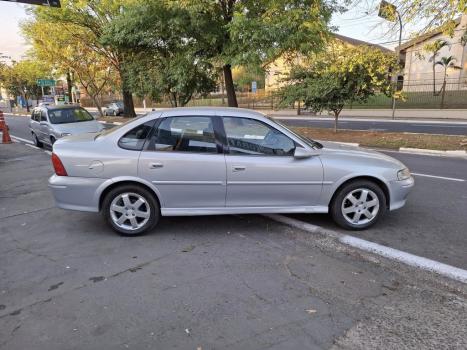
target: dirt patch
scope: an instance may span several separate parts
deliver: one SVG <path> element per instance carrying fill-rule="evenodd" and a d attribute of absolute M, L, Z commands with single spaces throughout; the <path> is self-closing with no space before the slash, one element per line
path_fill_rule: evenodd
<path fill-rule="evenodd" d="M 303 127 L 294 127 L 293 130 L 312 139 L 327 141 L 333 141 L 358 143 L 362 146 L 383 148 L 390 149 L 398 149 L 402 147 L 441 150 L 467 150 L 467 136 L 455 136 L 441 135 L 423 134 L 399 133 L 372 131 L 339 130 L 336 134 L 332 129 Z"/>

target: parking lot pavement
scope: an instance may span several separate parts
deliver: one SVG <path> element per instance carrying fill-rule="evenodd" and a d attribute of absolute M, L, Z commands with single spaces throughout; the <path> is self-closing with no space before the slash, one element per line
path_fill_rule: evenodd
<path fill-rule="evenodd" d="M 162 218 L 160 225 L 147 236 L 128 238 L 117 236 L 103 222 L 97 214 L 65 211 L 55 208 L 47 186 L 47 177 L 52 173 L 49 156 L 42 151 L 20 144 L 0 145 L 0 349 L 98 349 L 109 348 L 164 349 L 169 348 L 192 349 L 335 349 L 466 348 L 467 310 L 467 288 L 463 285 L 346 247 L 325 236 L 314 235 L 279 224 L 261 216 L 231 216 Z"/>

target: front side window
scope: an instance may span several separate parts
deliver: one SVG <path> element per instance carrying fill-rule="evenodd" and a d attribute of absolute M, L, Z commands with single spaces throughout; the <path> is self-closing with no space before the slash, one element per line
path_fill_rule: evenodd
<path fill-rule="evenodd" d="M 266 155 L 271 156 L 292 156 L 295 149 L 295 142 L 278 130 L 260 121 L 254 119 L 233 117 L 222 117 L 229 147 L 230 154 Z"/>
<path fill-rule="evenodd" d="M 151 144 L 151 148 L 156 151 L 206 153 L 217 153 L 216 141 L 211 117 L 205 116 L 189 116 L 185 117 L 169 117 L 162 120 L 154 134 Z"/>
<path fill-rule="evenodd" d="M 134 150 L 141 151 L 148 136 L 153 126 L 155 121 L 151 119 L 151 121 L 141 124 L 129 131 L 119 140 L 118 145 L 122 148 L 129 150 Z"/>
<path fill-rule="evenodd" d="M 82 108 L 64 108 L 62 109 L 53 109 L 48 111 L 50 122 L 53 124 L 60 124 L 91 121 L 95 120 L 89 112 Z"/>

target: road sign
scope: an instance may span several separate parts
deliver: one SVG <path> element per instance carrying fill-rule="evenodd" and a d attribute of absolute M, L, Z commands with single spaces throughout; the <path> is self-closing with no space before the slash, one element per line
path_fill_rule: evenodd
<path fill-rule="evenodd" d="M 395 22 L 397 19 L 396 15 L 397 13 L 397 7 L 394 5 L 384 0 L 382 0 L 380 4 L 379 9 L 378 16 L 391 22 Z"/>
<path fill-rule="evenodd" d="M 60 0 L 1 0 L 4 1 L 15 2 L 19 3 L 23 3 L 33 5 L 40 5 L 54 7 L 61 7 Z"/>
<path fill-rule="evenodd" d="M 257 91 L 257 83 L 256 81 L 252 81 L 251 84 L 251 89 L 253 93 L 256 93 Z"/>
<path fill-rule="evenodd" d="M 37 85 L 42 87 L 49 86 L 55 86 L 55 80 L 51 79 L 38 79 L 37 81 Z"/>

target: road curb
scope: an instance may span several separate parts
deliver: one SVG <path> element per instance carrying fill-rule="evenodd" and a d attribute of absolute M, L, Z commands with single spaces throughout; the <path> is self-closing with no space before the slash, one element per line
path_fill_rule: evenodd
<path fill-rule="evenodd" d="M 279 223 L 305 231 L 314 234 L 318 234 L 329 237 L 347 246 L 354 248 L 401 263 L 412 268 L 416 268 L 442 276 L 459 282 L 467 284 L 467 270 L 463 269 L 409 253 L 396 249 L 346 234 L 341 233 L 282 215 L 276 214 L 265 214 L 264 216 Z"/>

